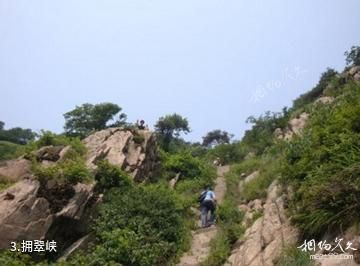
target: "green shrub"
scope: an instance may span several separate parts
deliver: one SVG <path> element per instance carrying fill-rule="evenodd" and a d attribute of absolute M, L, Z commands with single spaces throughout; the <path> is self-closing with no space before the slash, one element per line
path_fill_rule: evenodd
<path fill-rule="evenodd" d="M 16 158 L 20 149 L 21 151 L 23 148 L 23 146 L 18 144 L 15 144 L 10 142 L 4 141 L 0 141 L 0 161 L 4 160 L 8 160 Z"/>
<path fill-rule="evenodd" d="M 104 189 L 108 189 L 114 187 L 128 187 L 132 184 L 130 178 L 127 173 L 123 171 L 118 167 L 111 165 L 108 161 L 104 160 L 100 160 L 102 161 L 97 162 L 97 167 L 95 175 L 95 180 L 97 181 L 97 185 L 103 190 Z"/>
<path fill-rule="evenodd" d="M 40 137 L 35 143 L 36 144 L 36 148 L 40 148 L 44 146 L 48 146 L 52 145 L 55 146 L 59 146 L 64 145 L 62 146 L 70 145 L 78 154 L 83 155 L 86 153 L 86 148 L 79 138 L 73 137 L 68 137 L 64 135 L 58 135 L 49 131 L 42 131 Z"/>
<path fill-rule="evenodd" d="M 252 128 L 246 131 L 241 143 L 243 145 L 250 151 L 254 152 L 258 155 L 262 154 L 265 150 L 275 144 L 274 139 L 274 133 L 275 129 L 280 128 L 282 129 L 286 127 L 291 114 L 286 107 L 280 112 L 272 112 L 268 111 L 263 115 L 258 118 L 252 117 L 252 116 L 247 119 L 247 123 L 252 124 Z"/>
<path fill-rule="evenodd" d="M 62 182 L 68 182 L 74 184 L 81 182 L 91 181 L 91 175 L 88 169 L 85 164 L 82 160 L 65 160 L 65 161 L 57 163 L 53 165 L 46 166 L 42 166 L 39 164 L 35 164 L 33 167 L 34 172 L 40 181 L 55 180 Z"/>
<path fill-rule="evenodd" d="M 10 186 L 14 184 L 14 182 L 7 179 L 8 178 L 2 178 L 0 175 L 0 193 L 3 189 L 4 190 L 10 187 Z"/>
<path fill-rule="evenodd" d="M 248 182 L 243 185 L 243 189 L 240 197 L 246 201 L 250 201 L 259 198 L 265 198 L 267 194 L 267 190 L 270 185 L 274 180 L 280 176 L 280 159 L 276 157 L 272 158 L 266 158 L 266 154 L 262 160 L 261 165 L 259 169 L 259 176 Z"/>
<path fill-rule="evenodd" d="M 31 266 L 36 264 L 34 263 L 29 255 L 17 252 L 3 251 L 1 251 L 0 254 L 0 265 L 9 266 Z"/>
<path fill-rule="evenodd" d="M 244 231 L 244 229 L 241 224 L 241 223 L 243 219 L 243 213 L 240 212 L 236 204 L 232 201 L 228 199 L 225 199 L 223 203 L 219 207 L 217 211 L 218 222 L 219 222 L 231 245 L 236 242 L 236 241 Z"/>
<path fill-rule="evenodd" d="M 175 193 L 170 191 L 166 188 L 158 186 L 134 186 L 127 190 L 123 190 L 116 188 L 111 189 L 105 196 L 104 203 L 100 208 L 99 216 L 94 227 L 95 232 L 99 240 L 99 244 L 95 249 L 93 253 L 97 260 L 92 265 L 100 265 L 104 261 L 118 263 L 126 265 L 170 265 L 174 260 L 185 245 L 185 238 L 188 234 L 183 216 L 185 212 L 180 200 L 176 197 Z"/>
<path fill-rule="evenodd" d="M 134 134 L 133 136 L 133 140 L 136 144 L 140 144 L 139 145 L 143 143 L 145 139 L 144 136 L 143 136 L 139 134 Z"/>
<path fill-rule="evenodd" d="M 321 105 L 314 108 L 307 128 L 304 133 L 303 137 L 294 138 L 286 147 L 284 160 L 282 161 L 281 174 L 283 182 L 291 183 L 295 189 L 295 194 L 290 204 L 290 208 L 293 219 L 306 236 L 319 236 L 328 230 L 337 231 L 359 221 L 359 216 L 355 213 L 360 213 L 360 168 L 359 164 L 360 158 L 360 104 L 360 85 L 353 83 L 348 83 L 344 88 L 343 94 L 336 99 L 334 104 L 328 105 Z"/>
<path fill-rule="evenodd" d="M 220 144 L 209 150 L 208 155 L 208 156 L 211 160 L 218 159 L 219 159 L 221 164 L 227 164 L 239 161 L 244 158 L 247 153 L 247 150 L 242 146 L 238 144 L 240 143 L 233 143 L 231 144 Z"/>
<path fill-rule="evenodd" d="M 174 173 L 179 173 L 183 176 L 181 177 L 189 178 L 193 178 L 198 177 L 202 175 L 202 170 L 204 169 L 204 165 L 199 158 L 196 158 L 192 156 L 189 152 L 183 152 L 178 154 L 168 155 L 167 156 L 164 162 L 164 168 L 168 171 L 170 171 Z"/>
<path fill-rule="evenodd" d="M 228 239 L 225 233 L 221 231 L 221 228 L 217 233 L 216 237 L 211 240 L 210 245 L 210 254 L 202 264 L 201 262 L 201 266 L 222 266 L 226 260 L 228 258 L 231 251 L 231 247 Z"/>
<path fill-rule="evenodd" d="M 327 70 L 321 74 L 321 75 L 320 79 L 318 83 L 313 89 L 297 98 L 294 102 L 293 107 L 294 109 L 298 109 L 305 106 L 307 104 L 314 102 L 317 98 L 321 96 L 326 87 L 337 74 L 338 74 L 334 69 L 328 68 L 327 69 Z"/>

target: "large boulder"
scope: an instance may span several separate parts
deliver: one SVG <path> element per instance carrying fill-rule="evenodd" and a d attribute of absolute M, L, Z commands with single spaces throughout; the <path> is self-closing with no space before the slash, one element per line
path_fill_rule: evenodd
<path fill-rule="evenodd" d="M 286 216 L 284 206 L 286 201 L 286 197 L 284 194 L 279 196 L 281 188 L 275 180 L 268 189 L 267 198 L 265 203 L 261 208 L 261 201 L 250 202 L 246 208 L 242 207 L 244 210 L 258 209 L 258 211 L 263 211 L 263 215 L 259 218 L 247 229 L 243 238 L 236 243 L 235 248 L 225 265 L 230 266 L 261 266 L 266 265 L 270 266 L 275 265 L 283 249 L 289 245 L 297 243 L 299 233 L 297 229 L 290 225 L 289 219 Z"/>
<path fill-rule="evenodd" d="M 16 160 L 4 162 L 0 165 L 0 178 L 15 181 L 14 185 L 0 193 L 0 249 L 8 249 L 11 241 L 19 242 L 23 240 L 57 240 L 59 256 L 67 249 L 69 254 L 80 245 L 74 243 L 89 233 L 89 222 L 94 214 L 94 206 L 101 201 L 101 196 L 94 192 L 95 183 L 85 184 L 81 183 L 73 184 L 52 180 L 39 182 L 31 173 L 31 162 L 23 157 Z M 89 168 L 96 169 L 96 161 L 106 159 L 112 164 L 120 167 L 131 175 L 135 181 L 143 181 L 152 177 L 157 167 L 157 147 L 154 133 L 146 130 L 128 130 L 120 128 L 110 128 L 94 133 L 85 139 L 84 143 L 88 150 L 86 162 Z M 46 146 L 32 153 L 35 159 L 44 166 L 59 163 L 71 148 L 70 146 Z"/>
<path fill-rule="evenodd" d="M 27 176 L 31 173 L 31 163 L 30 161 L 23 158 L 18 158 L 20 159 L 11 160 L 3 162 L 0 162 L 0 180 L 2 179 L 6 181 L 17 181 L 22 179 Z"/>
<path fill-rule="evenodd" d="M 101 159 L 107 159 L 112 164 L 120 167 L 131 175 L 135 181 L 142 181 L 152 177 L 157 167 L 157 150 L 156 141 L 154 133 L 147 130 L 128 130 L 120 128 L 110 128 L 95 133 L 91 135 L 84 140 L 84 143 L 88 151 L 86 162 L 89 168 L 96 168 L 96 162 Z"/>
<path fill-rule="evenodd" d="M 360 66 L 352 66 L 354 67 L 350 68 L 349 72 L 348 72 L 349 74 L 354 80 L 359 81 L 360 81 Z"/>
<path fill-rule="evenodd" d="M 290 120 L 287 127 L 283 130 L 279 128 L 275 129 L 274 134 L 275 138 L 278 139 L 288 141 L 292 139 L 295 135 L 301 135 L 304 129 L 309 118 L 309 114 L 305 112 L 304 112 L 299 115 L 299 116 L 294 118 Z M 328 101 L 328 99 L 321 100 L 319 101 Z"/>
<path fill-rule="evenodd" d="M 78 235 L 76 231 L 76 227 L 84 211 L 93 195 L 93 184 L 84 184 L 78 183 L 77 185 L 63 184 L 51 184 L 51 187 L 46 184 L 40 184 L 39 180 L 31 179 L 25 179 L 18 182 L 13 186 L 0 193 L 0 249 L 8 249 L 11 241 L 18 242 L 24 240 L 40 240 L 44 239 L 51 240 L 62 240 L 66 237 L 66 241 L 58 241 L 59 250 L 66 248 L 70 240 L 75 240 Z M 62 231 L 67 231 L 65 236 Z"/>

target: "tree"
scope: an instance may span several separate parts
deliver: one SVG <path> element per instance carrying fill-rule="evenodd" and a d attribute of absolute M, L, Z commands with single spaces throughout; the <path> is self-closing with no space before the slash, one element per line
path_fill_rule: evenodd
<path fill-rule="evenodd" d="M 338 73 L 337 71 L 331 68 L 327 68 L 326 71 L 321 74 L 320 79 L 316 86 L 312 89 L 304 94 L 301 95 L 295 100 L 293 105 L 295 109 L 299 109 L 307 104 L 312 102 L 322 95 L 323 92 L 329 83 Z"/>
<path fill-rule="evenodd" d="M 350 50 L 351 51 L 347 51 L 343 54 L 346 56 L 346 64 L 349 65 L 360 65 L 360 46 L 352 46 Z"/>
<path fill-rule="evenodd" d="M 30 129 L 24 129 L 20 127 L 18 127 L 12 128 L 7 130 L 4 128 L 5 124 L 4 122 L 0 121 L 0 140 L 6 141 L 18 144 L 26 144 L 31 141 L 34 140 L 37 135 L 37 134 Z"/>
<path fill-rule="evenodd" d="M 175 113 L 171 115 L 167 115 L 164 117 L 160 117 L 156 124 L 155 125 L 155 129 L 159 136 L 161 141 L 163 142 L 163 146 L 165 150 L 168 150 L 169 148 L 170 143 L 174 138 L 178 138 L 182 132 L 186 134 L 191 131 L 190 130 L 189 125 L 187 119 L 182 117 L 182 116 Z"/>
<path fill-rule="evenodd" d="M 230 143 L 230 140 L 233 136 L 227 132 L 226 131 L 222 131 L 218 129 L 216 130 L 215 130 L 208 132 L 206 136 L 203 137 L 203 141 L 202 145 L 207 147 L 214 146 L 221 144 L 226 144 Z"/>
<path fill-rule="evenodd" d="M 64 114 L 65 122 L 64 128 L 67 135 L 74 136 L 86 137 L 91 131 L 96 130 L 101 130 L 111 126 L 120 126 L 125 124 L 126 116 L 124 113 L 121 113 L 122 108 L 116 104 L 110 103 L 103 103 L 94 105 L 87 103 L 84 104 L 75 108 L 75 109 Z M 112 124 L 108 125 L 109 121 L 113 120 L 116 115 L 118 115 L 118 119 Z"/>

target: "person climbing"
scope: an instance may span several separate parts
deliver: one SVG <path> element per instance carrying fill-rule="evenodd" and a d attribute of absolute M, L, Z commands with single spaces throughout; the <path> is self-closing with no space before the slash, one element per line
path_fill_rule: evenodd
<path fill-rule="evenodd" d="M 139 130 L 145 130 L 145 121 L 144 120 L 140 120 L 140 124 L 139 121 L 139 120 L 137 120 L 137 123 L 136 123 Z"/>
<path fill-rule="evenodd" d="M 202 228 L 208 227 L 215 223 L 215 219 L 216 199 L 215 194 L 212 190 L 211 187 L 209 187 L 201 193 L 199 197 L 200 206 L 201 214 L 201 224 Z M 210 213 L 210 220 L 209 217 L 209 211 Z"/>

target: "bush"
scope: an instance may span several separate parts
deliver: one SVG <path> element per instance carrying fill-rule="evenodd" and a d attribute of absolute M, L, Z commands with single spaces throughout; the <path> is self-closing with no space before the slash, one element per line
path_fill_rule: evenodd
<path fill-rule="evenodd" d="M 149 265 L 167 265 L 171 264 L 184 246 L 184 242 L 187 235 L 184 218 L 183 219 L 184 209 L 179 200 L 174 193 L 163 187 L 157 186 L 134 186 L 127 190 L 123 190 L 116 188 L 111 189 L 105 196 L 103 205 L 101 206 L 99 216 L 96 222 L 94 229 L 100 243 L 94 250 L 94 255 L 97 259 L 90 265 L 100 265 L 104 261 L 118 263 L 126 265 L 139 265 L 144 266 Z"/>
<path fill-rule="evenodd" d="M 102 190 L 107 189 L 114 187 L 128 187 L 132 184 L 130 178 L 127 173 L 123 171 L 119 168 L 110 164 L 109 162 L 105 160 L 100 160 L 102 161 L 97 162 L 97 167 L 95 175 L 95 179 L 97 182 L 97 184 Z"/>
<path fill-rule="evenodd" d="M 162 157 L 164 164 L 164 170 L 171 172 L 174 176 L 177 172 L 181 174 L 182 178 L 186 178 L 193 179 L 193 178 L 203 176 L 203 174 L 206 170 L 206 166 L 204 162 L 200 159 L 192 156 L 190 152 L 185 151 L 180 153 L 169 155 L 171 154 L 164 153 Z"/>
<path fill-rule="evenodd" d="M 296 190 L 295 195 L 290 205 L 290 209 L 294 220 L 306 236 L 319 236 L 328 230 L 337 231 L 359 221 L 358 215 L 360 208 L 359 204 L 360 198 L 360 168 L 359 164 L 360 158 L 360 115 L 360 86 L 349 82 L 344 88 L 343 96 L 337 98 L 335 104 L 317 106 L 313 111 L 309 124 L 302 138 L 295 138 L 287 145 L 281 170 L 282 180 L 293 185 Z"/>
<path fill-rule="evenodd" d="M 5 177 L 0 176 L 0 193 L 3 190 L 7 189 L 9 187 L 14 184 L 14 181 L 9 180 Z"/>
<path fill-rule="evenodd" d="M 84 155 L 86 152 L 86 148 L 79 138 L 72 137 L 68 137 L 64 135 L 58 135 L 49 131 L 42 131 L 39 140 L 35 141 L 37 150 L 38 149 L 44 146 L 48 146 L 52 145 L 55 146 L 59 146 L 63 145 L 64 146 L 69 145 L 80 155 Z"/>
<path fill-rule="evenodd" d="M 223 164 L 227 164 L 240 161 L 244 158 L 247 152 L 239 143 L 233 143 L 231 144 L 221 144 L 209 150 L 208 154 L 208 158 L 209 156 L 211 160 L 218 159 L 216 158 L 220 159 L 220 163 Z"/>
<path fill-rule="evenodd" d="M 228 258 L 231 251 L 231 247 L 228 239 L 225 233 L 224 234 L 221 230 L 217 233 L 216 237 L 211 240 L 210 245 L 210 254 L 202 264 L 201 262 L 201 266 L 219 266 L 223 265 L 227 258 Z"/>
<path fill-rule="evenodd" d="M 228 199 L 225 199 L 223 203 L 219 207 L 217 212 L 218 220 L 225 233 L 226 234 L 230 244 L 234 244 L 239 237 L 244 231 L 244 229 L 241 225 L 241 223 L 243 219 L 243 213 L 240 212 L 236 204 L 232 201 Z"/>
<path fill-rule="evenodd" d="M 1 251 L 0 254 L 0 265 L 13 266 L 31 266 L 36 264 L 34 263 L 29 255 L 16 252 L 5 251 Z"/>
<path fill-rule="evenodd" d="M 275 144 L 274 139 L 274 133 L 275 129 L 280 128 L 282 129 L 286 127 L 290 116 L 289 110 L 285 107 L 281 112 L 271 112 L 267 111 L 263 116 L 262 114 L 259 118 L 249 117 L 246 122 L 253 125 L 251 129 L 246 131 L 244 136 L 241 142 L 248 150 L 254 152 L 259 155 L 266 151 L 267 148 Z"/>
<path fill-rule="evenodd" d="M 91 175 L 88 169 L 85 164 L 82 160 L 65 160 L 65 161 L 57 163 L 53 165 L 47 166 L 42 166 L 36 163 L 33 167 L 34 172 L 40 181 L 45 182 L 48 180 L 56 180 L 62 182 L 66 182 L 70 183 L 75 184 L 79 182 L 85 182 L 91 180 Z"/>
<path fill-rule="evenodd" d="M 4 160 L 8 160 L 16 158 L 18 154 L 19 150 L 21 150 L 23 147 L 20 145 L 5 141 L 0 141 L 0 161 Z"/>
<path fill-rule="evenodd" d="M 280 170 L 281 148 L 276 149 L 276 154 L 273 154 L 274 150 L 270 149 L 260 157 L 247 160 L 242 163 L 235 166 L 232 171 L 235 175 L 240 176 L 240 173 L 244 173 L 248 175 L 257 170 L 259 171 L 259 175 L 252 180 L 244 184 L 241 192 L 239 198 L 246 201 L 250 201 L 259 198 L 265 198 L 267 194 L 267 190 L 270 185 L 274 180 L 280 176 Z"/>
<path fill-rule="evenodd" d="M 335 78 L 338 73 L 333 69 L 329 68 L 327 68 L 327 70 L 321 74 L 321 75 L 320 79 L 318 83 L 313 89 L 297 98 L 294 102 L 293 107 L 294 109 L 298 109 L 303 107 L 307 104 L 314 102 L 317 98 L 321 96 L 326 87 L 331 81 L 334 77 Z"/>

